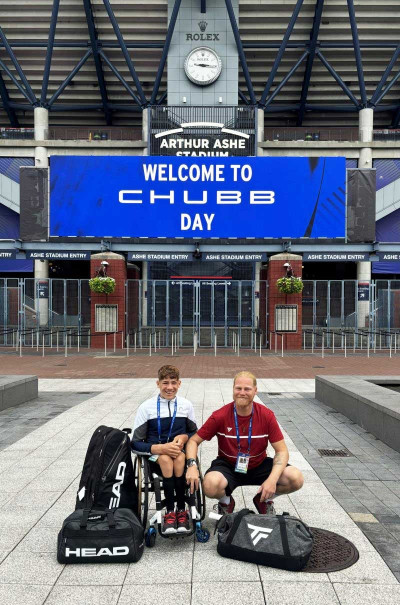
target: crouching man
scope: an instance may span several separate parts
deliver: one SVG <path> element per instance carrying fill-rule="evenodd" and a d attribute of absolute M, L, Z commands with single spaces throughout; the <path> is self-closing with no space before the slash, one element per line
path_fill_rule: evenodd
<path fill-rule="evenodd" d="M 196 461 L 198 446 L 205 440 L 209 441 L 217 435 L 218 445 L 218 455 L 204 476 L 203 489 L 207 497 L 219 499 L 217 511 L 221 514 L 234 512 L 235 503 L 232 494 L 236 487 L 246 485 L 260 486 L 252 501 L 260 514 L 275 514 L 273 501 L 275 497 L 299 490 L 303 484 L 303 474 L 295 467 L 288 465 L 289 453 L 274 413 L 265 406 L 253 401 L 258 389 L 255 376 L 249 372 L 242 371 L 235 376 L 233 386 L 233 401 L 214 412 L 198 431 L 191 437 L 186 446 L 187 470 L 186 479 L 192 491 L 198 487 L 199 477 Z M 266 450 L 269 442 L 276 452 L 273 458 L 268 457 Z"/>

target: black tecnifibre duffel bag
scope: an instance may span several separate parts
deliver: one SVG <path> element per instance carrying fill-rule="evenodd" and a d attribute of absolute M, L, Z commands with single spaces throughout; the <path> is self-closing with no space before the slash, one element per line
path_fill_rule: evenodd
<path fill-rule="evenodd" d="M 313 545 L 313 536 L 308 526 L 298 518 L 292 517 L 285 513 L 281 515 L 265 515 L 255 514 L 246 508 L 236 513 L 228 514 L 221 518 L 218 524 L 218 541 L 217 550 L 220 555 L 230 558 L 283 569 L 293 571 L 299 571 L 307 564 Z"/>
<path fill-rule="evenodd" d="M 136 562 L 141 558 L 144 548 L 144 533 L 142 525 L 133 512 L 128 509 L 119 508 L 112 510 L 94 510 L 80 509 L 75 511 L 65 519 L 63 526 L 58 536 L 57 560 L 60 564 L 77 563 L 81 564 L 94 563 L 125 563 Z"/>
<path fill-rule="evenodd" d="M 134 478 L 131 452 L 130 439 L 126 432 L 106 426 L 100 426 L 94 432 L 89 443 L 84 463 L 76 501 L 76 509 L 90 508 L 130 508 L 137 511 L 138 501 L 138 496 Z"/>

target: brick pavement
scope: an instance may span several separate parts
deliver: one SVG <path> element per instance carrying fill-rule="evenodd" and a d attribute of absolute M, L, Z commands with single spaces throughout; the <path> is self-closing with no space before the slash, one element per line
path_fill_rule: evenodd
<path fill-rule="evenodd" d="M 97 395 L 66 410 L 0 453 L 0 488 L 3 494 L 0 515 L 0 602 L 29 605 L 69 605 L 84 602 L 88 605 L 133 605 L 140 601 L 141 605 L 154 605 L 162 601 L 164 605 L 216 605 L 226 600 L 226 595 L 234 595 L 235 605 L 320 605 L 367 605 L 384 605 L 400 601 L 400 584 L 379 553 L 377 544 L 367 539 L 352 517 L 357 500 L 368 510 L 371 503 L 361 502 L 361 493 L 355 496 L 347 512 L 327 480 L 335 474 L 345 486 L 345 469 L 319 468 L 320 459 L 315 457 L 315 448 L 321 444 L 332 447 L 344 443 L 353 451 L 360 433 L 347 434 L 346 423 L 312 398 L 313 380 L 258 379 L 260 391 L 266 393 L 283 393 L 268 398 L 268 403 L 276 412 L 282 424 L 292 463 L 303 471 L 306 483 L 298 493 L 277 498 L 276 505 L 278 512 L 286 510 L 313 525 L 336 531 L 355 543 L 360 553 L 360 560 L 348 570 L 326 574 L 299 574 L 222 559 L 215 551 L 215 535 L 204 545 L 190 539 L 180 542 L 158 539 L 154 550 L 147 549 L 139 564 L 121 565 L 61 566 L 55 560 L 56 535 L 63 519 L 74 508 L 76 491 L 88 440 L 94 428 L 100 424 L 127 426 L 131 424 L 138 404 L 156 391 L 153 378 L 149 379 L 60 380 L 53 378 L 39 381 L 39 390 L 49 398 L 61 392 L 84 394 L 95 388 Z M 186 378 L 180 393 L 193 401 L 198 421 L 204 420 L 212 410 L 231 399 L 232 387 L 231 379 L 209 380 Z M 253 486 L 235 490 L 237 507 L 252 506 Z M 215 442 L 205 442 L 200 449 L 201 464 L 205 469 L 215 455 Z M 398 461 L 375 441 L 374 448 L 386 457 L 384 464 L 395 477 Z M 391 520 L 375 511 L 374 516 L 383 528 Z M 369 491 L 377 496 L 379 490 L 369 475 Z M 370 457 L 371 436 L 362 435 Z M 387 508 L 394 514 L 394 499 Z M 215 523 L 207 519 L 210 530 Z M 207 500 L 208 510 L 214 502 Z M 368 469 L 377 477 L 376 469 Z M 384 482 L 391 483 L 387 474 Z"/>
<path fill-rule="evenodd" d="M 20 358 L 17 353 L 2 350 L 0 354 L 0 374 L 33 374 L 41 378 L 103 378 L 130 377 L 141 378 L 154 377 L 158 368 L 163 364 L 172 363 L 179 367 L 183 376 L 195 378 L 231 378 L 238 371 L 247 369 L 253 371 L 258 376 L 267 376 L 273 378 L 314 378 L 317 374 L 338 375 L 350 374 L 359 375 L 400 375 L 400 355 L 390 358 L 388 354 L 373 354 L 369 359 L 364 355 L 358 354 L 348 356 L 327 354 L 323 359 L 320 353 L 312 355 L 298 353 L 282 357 L 268 353 L 260 357 L 254 353 L 245 352 L 238 357 L 227 350 L 214 357 L 213 353 L 202 350 L 194 357 L 192 352 L 180 350 L 173 356 L 164 352 L 153 353 L 151 357 L 147 354 L 133 354 L 128 358 L 122 353 L 105 357 L 102 351 L 88 353 L 70 354 L 66 359 L 63 353 L 56 354 L 46 351 L 45 357 L 29 352 Z"/>
<path fill-rule="evenodd" d="M 400 582 L 400 453 L 392 449 L 340 413 L 316 400 L 313 393 L 283 393 L 279 395 L 270 396 L 265 393 L 259 393 L 260 398 L 273 410 L 295 445 L 312 467 L 334 498 L 355 522 L 374 546 Z M 340 450 L 347 448 L 353 455 L 347 458 L 331 457 L 321 457 L 317 449 L 333 449 Z"/>

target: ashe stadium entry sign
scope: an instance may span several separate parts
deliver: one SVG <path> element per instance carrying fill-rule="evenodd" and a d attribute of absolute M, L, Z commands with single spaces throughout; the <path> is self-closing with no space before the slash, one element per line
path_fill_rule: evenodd
<path fill-rule="evenodd" d="M 50 235 L 62 237 L 220 237 L 256 238 L 345 237 L 345 158 L 270 157 L 168 158 L 145 156 L 136 157 L 96 156 L 52 156 L 50 164 Z"/>

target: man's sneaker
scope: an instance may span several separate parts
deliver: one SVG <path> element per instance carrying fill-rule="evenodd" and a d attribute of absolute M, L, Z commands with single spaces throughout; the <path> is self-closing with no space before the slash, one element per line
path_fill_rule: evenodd
<path fill-rule="evenodd" d="M 187 533 L 191 531 L 191 527 L 190 522 L 189 515 L 187 510 L 178 510 L 176 514 L 177 520 L 177 533 Z"/>
<path fill-rule="evenodd" d="M 162 533 L 165 534 L 175 534 L 177 531 L 177 517 L 175 512 L 173 511 L 172 511 L 165 514 L 162 526 Z"/>
<path fill-rule="evenodd" d="M 231 494 L 229 504 L 223 504 L 219 501 L 216 506 L 218 514 L 222 515 L 229 514 L 233 512 L 235 507 L 235 501 Z"/>
<path fill-rule="evenodd" d="M 253 502 L 259 514 L 269 515 L 271 516 L 276 515 L 276 511 L 272 500 L 260 502 L 261 493 L 259 491 L 253 499 Z"/>

